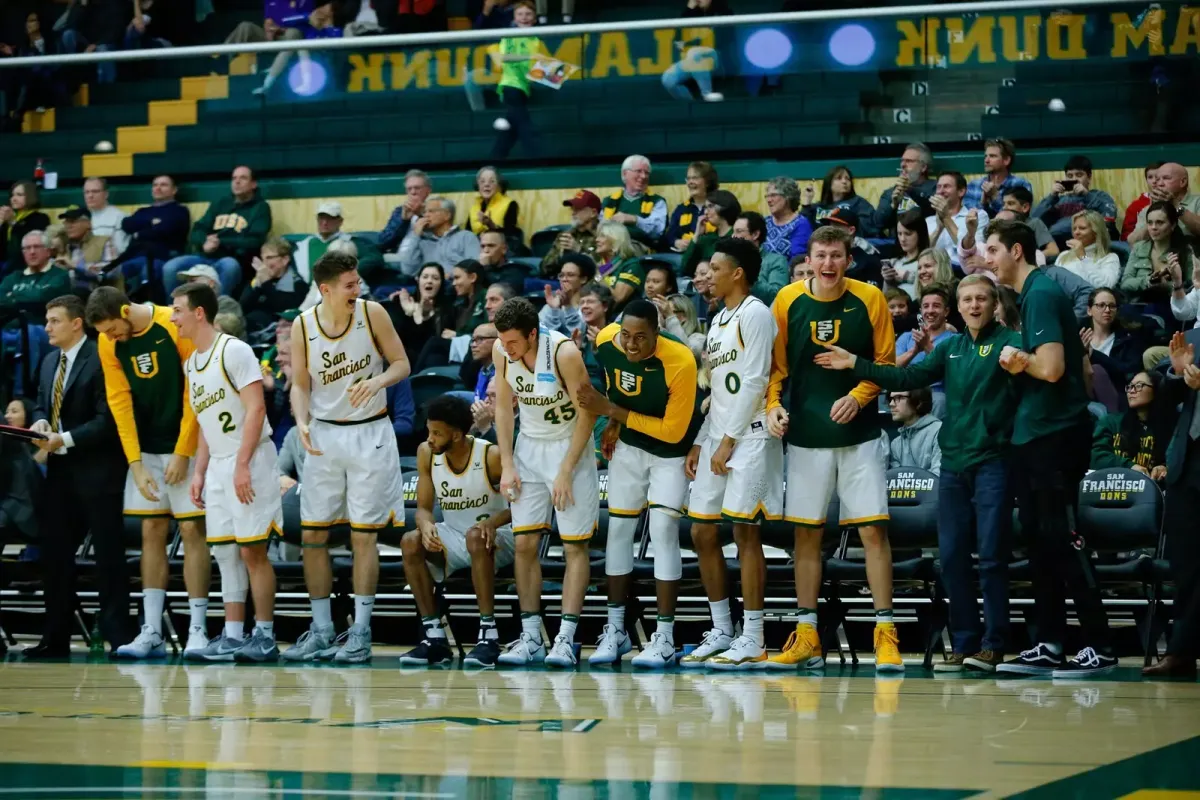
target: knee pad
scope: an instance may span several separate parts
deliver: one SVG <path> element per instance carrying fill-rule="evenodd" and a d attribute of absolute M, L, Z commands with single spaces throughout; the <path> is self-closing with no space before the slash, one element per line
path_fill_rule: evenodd
<path fill-rule="evenodd" d="M 620 517 L 609 515 L 606 549 L 605 574 L 609 576 L 620 576 L 627 575 L 632 572 L 634 563 L 633 542 L 638 524 L 638 518 Z"/>
<path fill-rule="evenodd" d="M 221 579 L 222 598 L 225 603 L 245 603 L 249 586 L 248 572 L 241 558 L 239 546 L 234 543 L 213 546 L 213 552 L 219 568 Z"/>
<path fill-rule="evenodd" d="M 653 547 L 654 563 L 654 576 L 657 581 L 676 581 L 681 578 L 682 570 L 680 540 L 677 516 L 657 507 L 649 512 L 649 533 Z"/>

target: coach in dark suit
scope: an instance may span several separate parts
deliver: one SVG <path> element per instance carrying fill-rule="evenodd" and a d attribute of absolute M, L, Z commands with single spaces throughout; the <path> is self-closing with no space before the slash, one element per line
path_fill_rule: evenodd
<path fill-rule="evenodd" d="M 46 356 L 40 367 L 38 399 L 33 429 L 50 437 L 38 446 L 48 452 L 46 490 L 41 525 L 42 544 L 40 557 L 46 600 L 45 626 L 40 644 L 23 651 L 26 658 L 61 657 L 69 652 L 75 597 L 76 551 L 84 535 L 90 531 L 96 554 L 101 633 L 115 647 L 129 642 L 134 634 L 129 614 L 129 581 L 123 542 L 123 490 L 127 466 L 109 407 L 96 344 L 84 335 L 84 306 L 77 296 L 60 296 L 47 304 L 46 328 L 51 344 L 57 348 Z"/>
<path fill-rule="evenodd" d="M 1166 552 L 1176 586 L 1174 609 L 1175 622 L 1166 655 L 1158 663 L 1144 669 L 1142 674 L 1152 677 L 1186 677 L 1194 680 L 1197 675 L 1196 659 L 1200 656 L 1200 540 L 1195 521 L 1200 509 L 1200 404 L 1197 391 L 1200 387 L 1200 368 L 1196 353 L 1200 350 L 1200 330 L 1194 329 L 1184 334 L 1176 333 L 1171 342 L 1172 371 L 1184 380 L 1172 379 L 1168 388 L 1182 396 L 1182 410 L 1168 449 L 1165 526 L 1166 534 Z"/>

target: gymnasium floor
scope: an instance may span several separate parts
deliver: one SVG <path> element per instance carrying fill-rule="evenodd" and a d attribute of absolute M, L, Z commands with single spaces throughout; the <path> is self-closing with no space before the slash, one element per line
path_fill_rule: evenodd
<path fill-rule="evenodd" d="M 377 651 L 374 665 L 361 667 L 116 664 L 80 655 L 68 662 L 28 664 L 11 655 L 0 663 L 0 796 L 27 798 L 137 797 L 286 798 L 339 797 L 422 798 L 854 798 L 1135 798 L 1139 800 L 1200 798 L 1200 683 L 1142 682 L 1132 663 L 1108 681 L 1070 683 L 961 677 L 936 678 L 912 664 L 903 680 L 876 680 L 870 666 L 827 669 L 823 677 L 766 674 L 650 673 L 584 667 L 577 673 L 525 670 L 398 669 L 391 651 Z"/>

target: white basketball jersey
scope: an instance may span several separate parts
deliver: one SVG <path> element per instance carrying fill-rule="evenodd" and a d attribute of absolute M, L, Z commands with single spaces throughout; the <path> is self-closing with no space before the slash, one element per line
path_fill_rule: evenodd
<path fill-rule="evenodd" d="M 245 413 L 239 393 L 245 379 L 238 380 L 233 376 L 245 376 L 253 364 L 253 370 L 261 375 L 256 357 L 248 344 L 225 334 L 218 334 L 209 350 L 204 353 L 194 352 L 185 363 L 191 404 L 200 426 L 212 457 L 219 458 L 236 455 L 242 440 Z M 272 429 L 264 418 L 259 442 L 270 440 Z"/>
<path fill-rule="evenodd" d="M 317 314 L 320 304 L 300 314 L 302 332 L 305 337 L 308 368 L 311 384 L 310 412 L 313 419 L 335 422 L 362 422 L 386 415 L 386 392 L 380 391 L 358 408 L 352 407 L 347 391 L 354 383 L 372 378 L 384 372 L 384 362 L 376 344 L 367 313 L 366 301 L 358 299 L 350 321 L 345 331 L 331 332 L 323 330 Z"/>
<path fill-rule="evenodd" d="M 507 507 L 507 503 L 490 481 L 487 471 L 487 453 L 490 443 L 478 438 L 472 440 L 472 450 L 466 468 L 458 474 L 448 465 L 446 454 L 433 456 L 431 472 L 437 504 L 441 507 L 443 520 L 458 532 L 464 532 L 478 522 L 502 511 Z"/>
<path fill-rule="evenodd" d="M 536 344 L 540 360 L 542 348 L 547 348 L 552 358 L 553 391 L 539 393 L 535 391 L 535 373 L 529 369 L 521 359 L 514 361 L 506 359 L 505 378 L 519 402 L 519 435 L 537 439 L 552 440 L 569 439 L 573 432 L 578 415 L 557 367 L 558 350 L 569 338 L 555 331 L 540 330 Z"/>
<path fill-rule="evenodd" d="M 733 309 L 722 309 L 713 319 L 705 342 L 711 374 L 711 402 L 706 425 L 708 436 L 719 439 L 727 435 L 739 440 L 746 438 L 760 438 L 768 435 L 766 424 L 766 386 L 769 379 L 771 359 L 776 327 L 771 311 L 757 298 L 749 296 Z"/>

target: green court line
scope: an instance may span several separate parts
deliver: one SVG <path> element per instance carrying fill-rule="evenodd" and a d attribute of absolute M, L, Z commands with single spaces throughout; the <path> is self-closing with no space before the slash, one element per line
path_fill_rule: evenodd
<path fill-rule="evenodd" d="M 1103 797 L 1121 797 L 1139 790 L 1200 790 L 1200 735 L 1099 767 L 1010 796 L 1014 800 L 1092 800 Z"/>

